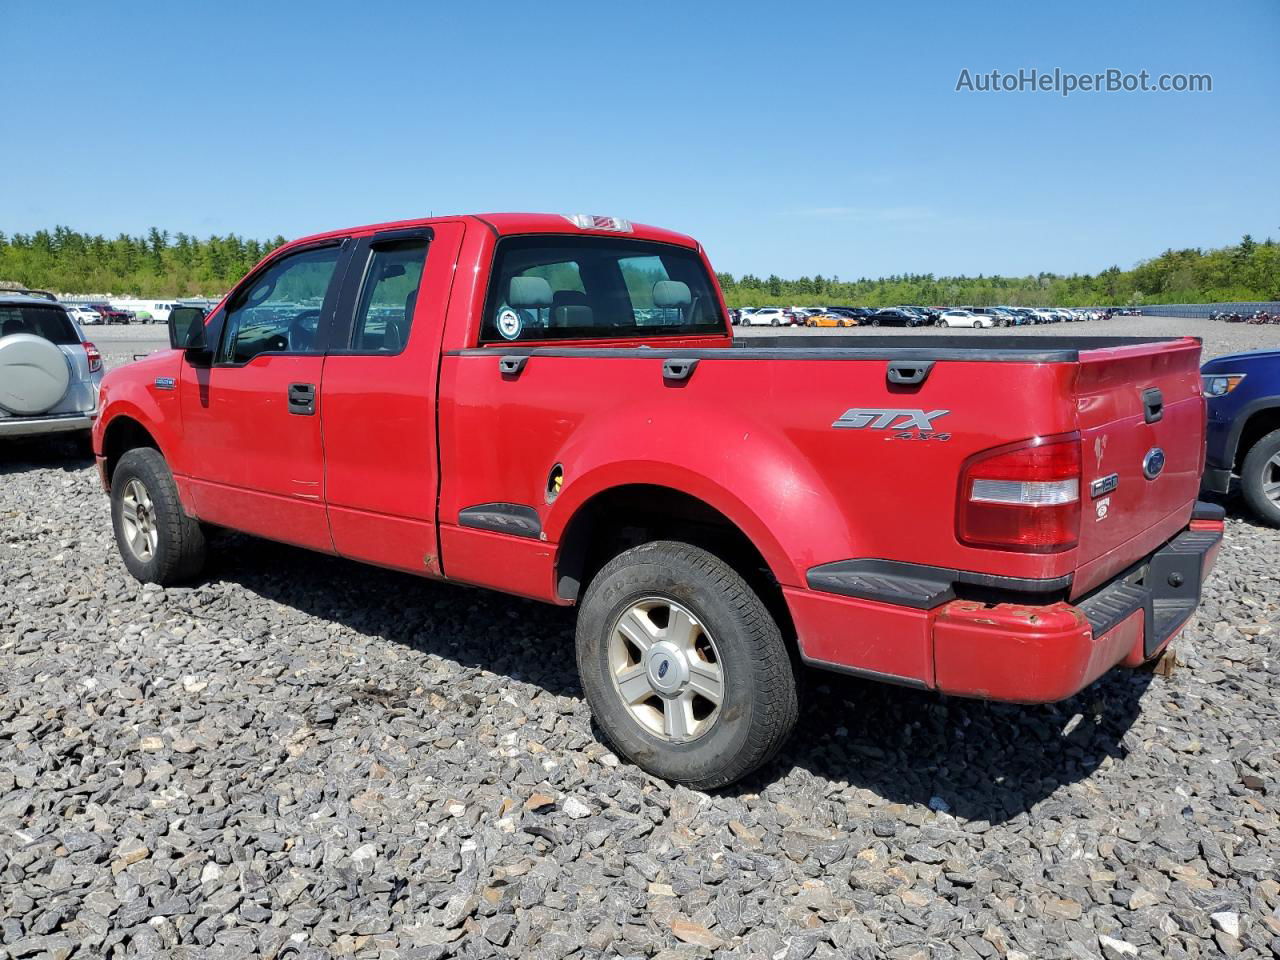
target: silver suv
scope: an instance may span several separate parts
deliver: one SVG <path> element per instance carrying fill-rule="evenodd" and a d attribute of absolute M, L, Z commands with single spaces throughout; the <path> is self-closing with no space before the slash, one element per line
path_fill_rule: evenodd
<path fill-rule="evenodd" d="M 0 438 L 91 430 L 97 412 L 99 388 L 103 377 L 103 360 L 98 350 L 83 335 L 62 304 L 36 297 L 0 293 Z"/>

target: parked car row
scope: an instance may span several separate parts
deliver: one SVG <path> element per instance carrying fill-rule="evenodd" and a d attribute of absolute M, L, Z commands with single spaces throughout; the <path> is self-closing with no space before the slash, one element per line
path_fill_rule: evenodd
<path fill-rule="evenodd" d="M 923 326 L 987 328 L 1105 319 L 1117 314 L 1112 308 L 1040 308 L 1001 306 L 980 307 L 967 305 L 956 307 L 929 307 L 905 305 L 876 309 L 865 307 L 747 307 L 731 310 L 732 323 L 741 326 L 802 326 L 835 328 L 861 326 L 897 326 L 914 327 Z"/>

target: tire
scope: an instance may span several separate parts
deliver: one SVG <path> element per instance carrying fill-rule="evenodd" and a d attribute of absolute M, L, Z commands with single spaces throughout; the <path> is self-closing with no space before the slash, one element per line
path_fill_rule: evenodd
<path fill-rule="evenodd" d="M 869 325 L 873 327 L 880 327 L 880 319 L 872 317 L 869 321 Z"/>
<path fill-rule="evenodd" d="M 770 760 L 790 735 L 798 716 L 797 683 L 788 648 L 764 604 L 737 572 L 712 554 L 688 544 L 658 540 L 627 550 L 609 562 L 593 579 L 581 603 L 576 632 L 577 663 L 586 697 L 599 728 L 616 751 L 653 775 L 705 791 L 731 784 Z M 689 682 L 709 684 L 706 673 L 719 675 L 719 705 L 690 692 Z M 635 694 L 628 706 L 616 677 L 629 674 Z M 627 636 L 642 636 L 649 652 L 623 638 L 621 626 L 625 616 L 632 625 Z M 660 695 L 655 684 L 665 682 L 684 686 Z M 686 629 L 676 631 L 674 618 L 679 616 Z M 682 647 L 681 635 L 697 638 Z"/>
<path fill-rule="evenodd" d="M 771 326 L 780 326 L 780 320 L 774 317 L 770 322 Z"/>
<path fill-rule="evenodd" d="M 1246 501 L 1255 514 L 1270 525 L 1280 527 L 1280 479 L 1280 429 L 1264 436 L 1252 446 L 1244 459 L 1241 471 L 1242 490 Z"/>
<path fill-rule="evenodd" d="M 136 448 L 126 452 L 120 459 L 111 479 L 112 520 L 118 549 L 128 570 L 137 580 L 167 586 L 193 579 L 204 566 L 205 540 L 200 524 L 184 512 L 173 478 L 162 455 L 154 448 Z"/>
<path fill-rule="evenodd" d="M 937 322 L 937 326 L 943 328 L 949 328 L 949 322 L 941 319 Z"/>

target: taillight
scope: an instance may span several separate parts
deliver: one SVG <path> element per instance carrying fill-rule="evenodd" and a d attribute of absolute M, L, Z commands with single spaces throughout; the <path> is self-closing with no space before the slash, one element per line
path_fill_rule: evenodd
<path fill-rule="evenodd" d="M 1036 439 L 987 450 L 970 458 L 962 470 L 957 511 L 957 538 L 967 545 L 1033 553 L 1053 553 L 1071 549 L 1078 543 L 1080 524 L 1081 453 L 1078 433 Z"/>
<path fill-rule="evenodd" d="M 83 344 L 88 360 L 89 369 L 91 373 L 97 372 L 102 369 L 102 358 L 100 352 L 92 342 L 85 341 Z"/>

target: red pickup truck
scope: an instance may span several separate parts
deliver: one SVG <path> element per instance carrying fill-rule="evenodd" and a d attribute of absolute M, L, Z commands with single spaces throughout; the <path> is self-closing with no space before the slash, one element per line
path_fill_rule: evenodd
<path fill-rule="evenodd" d="M 801 663 L 959 695 L 1033 703 L 1067 698 L 1116 665 L 1136 666 L 1155 657 L 1192 615 L 1222 536 L 1222 510 L 1197 502 L 1206 429 L 1195 339 L 843 334 L 734 340 L 721 293 L 700 245 L 683 235 L 603 217 L 504 214 L 428 219 L 336 231 L 287 244 L 258 265 L 210 314 L 178 308 L 170 318 L 171 348 L 107 374 L 93 440 L 122 558 L 137 579 L 169 584 L 198 574 L 206 525 L 225 527 L 368 563 L 580 608 L 575 649 L 585 695 L 615 749 L 654 774 L 704 788 L 728 784 L 765 761 L 783 744 L 797 717 L 796 677 Z"/>

